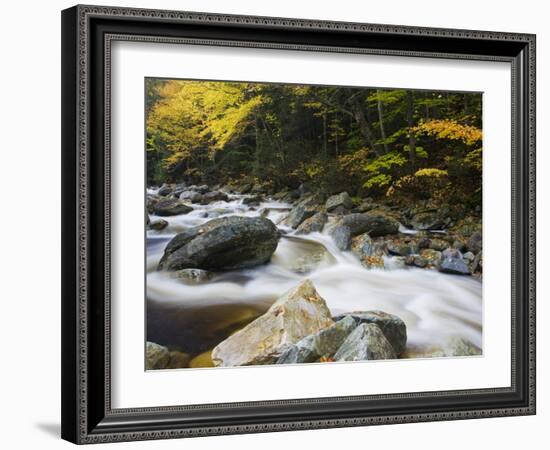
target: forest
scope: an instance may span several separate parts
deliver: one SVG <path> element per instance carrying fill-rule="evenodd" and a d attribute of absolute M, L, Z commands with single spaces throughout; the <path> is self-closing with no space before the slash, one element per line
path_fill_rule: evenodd
<path fill-rule="evenodd" d="M 146 144 L 149 186 L 183 181 L 192 183 L 223 184 L 237 181 L 262 182 L 275 191 L 287 188 L 293 189 L 304 183 L 327 194 L 345 191 L 356 197 L 384 198 L 397 203 L 428 198 L 435 202 L 460 203 L 473 211 L 481 202 L 482 146 L 482 94 L 478 93 L 259 83 L 150 79 L 146 83 Z"/>

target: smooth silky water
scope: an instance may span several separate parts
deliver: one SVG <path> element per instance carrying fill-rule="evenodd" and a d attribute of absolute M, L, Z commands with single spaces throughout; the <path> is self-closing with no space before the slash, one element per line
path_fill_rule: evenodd
<path fill-rule="evenodd" d="M 189 214 L 162 218 L 168 221 L 168 226 L 162 231 L 147 230 L 147 340 L 195 355 L 203 354 L 200 365 L 208 365 L 205 353 L 233 333 L 262 314 L 282 294 L 306 278 L 310 279 L 334 315 L 351 311 L 380 310 L 399 316 L 407 324 L 408 348 L 416 355 L 442 345 L 452 336 L 462 337 L 482 348 L 482 284 L 472 277 L 443 274 L 436 271 L 416 268 L 376 269 L 366 270 L 350 252 L 341 252 L 326 232 L 297 235 L 289 228 L 279 224 L 292 205 L 274 201 L 266 201 L 255 207 L 242 204 L 243 195 L 231 195 L 228 202 L 217 202 L 206 205 L 192 205 L 195 209 Z M 218 273 L 205 284 L 187 285 L 156 269 L 165 247 L 171 238 L 187 227 L 199 225 L 214 218 L 234 215 L 255 216 L 262 214 L 271 220 L 286 234 L 282 236 L 270 263 L 251 269 Z"/>

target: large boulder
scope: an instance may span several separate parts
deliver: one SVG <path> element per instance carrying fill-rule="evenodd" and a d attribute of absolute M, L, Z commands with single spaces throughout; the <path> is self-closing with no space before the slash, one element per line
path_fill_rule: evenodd
<path fill-rule="evenodd" d="M 417 230 L 439 230 L 444 228 L 448 224 L 449 220 L 441 216 L 441 214 L 437 211 L 425 211 L 414 214 L 410 221 L 410 225 Z"/>
<path fill-rule="evenodd" d="M 327 213 L 322 212 L 318 212 L 309 218 L 303 221 L 298 227 L 295 234 L 307 234 L 313 232 L 322 232 L 323 229 L 328 219 Z"/>
<path fill-rule="evenodd" d="M 397 234 L 399 227 L 399 223 L 394 219 L 382 214 L 364 213 L 353 213 L 342 217 L 332 228 L 330 231 L 331 236 L 340 250 L 348 250 L 351 243 L 351 238 L 360 234 L 368 233 L 369 237 L 377 237 L 389 234 Z"/>
<path fill-rule="evenodd" d="M 352 235 L 349 227 L 345 225 L 338 225 L 331 229 L 330 234 L 336 245 L 340 250 L 344 251 L 349 249 L 351 242 Z"/>
<path fill-rule="evenodd" d="M 438 268 L 440 272 L 461 275 L 470 275 L 470 270 L 467 263 L 465 262 L 461 253 L 459 250 L 449 248 L 445 250 L 442 254 L 442 259 L 440 264 Z"/>
<path fill-rule="evenodd" d="M 212 353 L 212 360 L 215 366 L 237 366 L 267 364 L 275 363 L 284 351 L 307 336 L 313 334 L 330 326 L 334 323 L 330 316 L 330 312 L 324 299 L 317 292 L 310 280 L 305 280 L 298 286 L 288 291 L 282 296 L 269 308 L 267 312 L 216 346 Z"/>
<path fill-rule="evenodd" d="M 189 212 L 193 211 L 193 208 L 189 206 L 181 200 L 172 198 L 167 198 L 158 200 L 152 207 L 152 212 L 158 216 L 171 216 L 190 213 Z"/>
<path fill-rule="evenodd" d="M 173 191 L 174 189 L 174 185 L 164 184 L 158 189 L 157 194 L 161 196 L 166 196 L 170 195 Z"/>
<path fill-rule="evenodd" d="M 351 332 L 355 329 L 357 325 L 354 318 L 347 316 L 330 326 L 322 330 L 303 339 L 297 343 L 289 347 L 280 357 L 277 361 L 277 364 L 289 364 L 313 362 L 317 361 L 321 358 L 331 358 L 336 352 Z"/>
<path fill-rule="evenodd" d="M 399 223 L 394 219 L 382 214 L 364 213 L 355 213 L 344 216 L 340 221 L 340 225 L 349 226 L 352 236 L 367 232 L 369 233 L 370 237 L 376 237 L 391 234 L 397 234 L 399 227 Z"/>
<path fill-rule="evenodd" d="M 267 263 L 277 248 L 279 234 L 276 227 L 270 220 L 260 217 L 244 217 L 232 216 L 212 220 L 203 225 L 188 229 L 174 237 L 167 245 L 163 256 L 159 264 L 159 269 L 172 271 L 190 268 L 196 268 L 206 270 L 230 270 L 248 268 Z"/>
<path fill-rule="evenodd" d="M 288 216 L 285 220 L 285 224 L 295 229 L 304 221 L 312 216 L 316 213 L 316 209 L 314 207 L 298 204 L 291 210 Z"/>
<path fill-rule="evenodd" d="M 377 325 L 366 323 L 362 323 L 350 334 L 335 354 L 334 361 L 350 361 L 373 360 L 394 359 L 397 357 L 391 345 Z"/>
<path fill-rule="evenodd" d="M 353 203 L 351 198 L 347 192 L 342 192 L 342 193 L 335 195 L 330 196 L 327 200 L 325 205 L 327 212 L 343 212 L 344 210 L 348 210 L 353 207 Z"/>
<path fill-rule="evenodd" d="M 204 194 L 202 194 L 200 201 L 200 203 L 204 205 L 207 204 L 218 201 L 227 201 L 229 198 L 227 194 L 223 192 L 219 191 L 211 191 L 213 192 L 208 192 Z"/>
<path fill-rule="evenodd" d="M 406 325 L 402 319 L 397 316 L 381 311 L 358 311 L 334 317 L 333 320 L 338 321 L 342 320 L 347 317 L 351 317 L 357 325 L 364 323 L 377 325 L 383 333 L 386 338 L 390 343 L 396 354 L 399 355 L 405 351 L 407 340 L 407 334 Z"/>

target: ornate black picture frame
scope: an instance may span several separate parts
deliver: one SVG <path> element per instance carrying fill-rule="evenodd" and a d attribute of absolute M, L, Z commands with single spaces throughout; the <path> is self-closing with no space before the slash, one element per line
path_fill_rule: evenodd
<path fill-rule="evenodd" d="M 78 444 L 198 436 L 461 419 L 535 414 L 535 35 L 526 34 L 271 18 L 90 6 L 76 6 L 62 12 L 62 371 L 62 437 Z M 116 40 L 216 45 L 390 55 L 509 62 L 512 67 L 512 299 L 511 386 L 503 388 L 321 398 L 205 405 L 117 409 L 111 408 L 110 321 L 110 70 L 110 44 Z"/>

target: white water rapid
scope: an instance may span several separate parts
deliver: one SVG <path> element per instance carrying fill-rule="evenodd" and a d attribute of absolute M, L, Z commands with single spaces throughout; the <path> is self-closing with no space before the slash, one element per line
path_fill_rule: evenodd
<path fill-rule="evenodd" d="M 292 205 L 274 201 L 265 201 L 255 208 L 242 204 L 243 195 L 231 195 L 228 202 L 221 201 L 205 205 L 192 205 L 195 209 L 189 214 L 163 218 L 170 224 L 162 231 L 147 230 L 147 262 L 148 336 L 160 341 L 178 343 L 194 340 L 197 351 L 204 351 L 216 343 L 216 330 L 221 330 L 235 310 L 239 310 L 239 317 L 250 320 L 267 309 L 275 299 L 305 278 L 309 278 L 335 315 L 346 312 L 365 310 L 380 310 L 399 316 L 407 325 L 408 345 L 412 348 L 429 348 L 441 345 L 452 336 L 464 337 L 480 348 L 482 344 L 482 284 L 472 277 L 443 274 L 433 270 L 413 268 L 380 269 L 366 270 L 352 253 L 340 251 L 326 232 L 295 236 L 292 229 L 279 225 L 287 234 L 280 239 L 278 247 L 269 264 L 252 269 L 221 273 L 205 284 L 187 285 L 156 269 L 165 246 L 173 236 L 187 227 L 199 225 L 213 218 L 234 215 L 254 216 L 263 213 L 277 225 Z M 304 261 L 304 257 L 313 254 L 318 255 L 312 271 Z M 199 343 L 201 333 L 209 336 L 210 342 Z"/>

